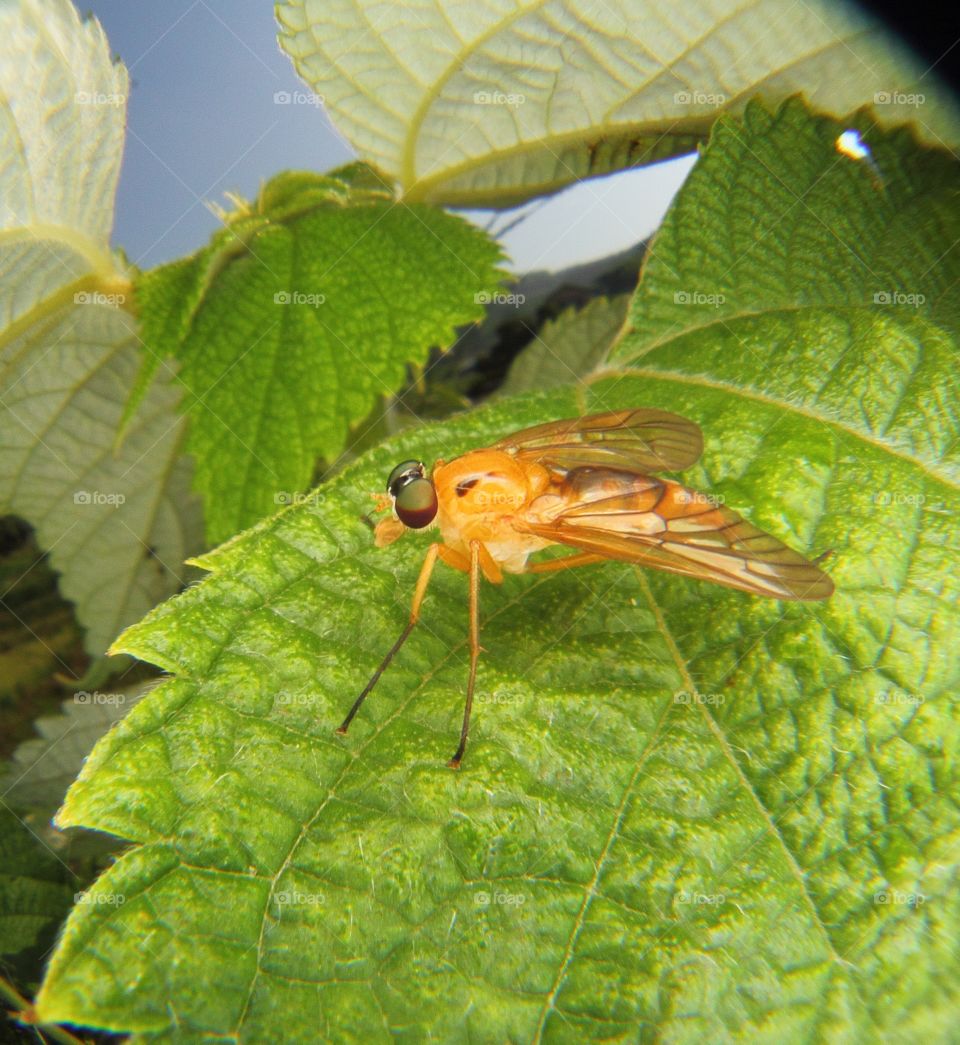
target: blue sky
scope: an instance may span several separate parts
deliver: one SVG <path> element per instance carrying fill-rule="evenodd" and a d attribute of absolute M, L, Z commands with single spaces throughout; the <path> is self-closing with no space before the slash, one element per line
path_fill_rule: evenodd
<path fill-rule="evenodd" d="M 284 169 L 301 168 L 324 171 L 349 160 L 353 154 L 322 110 L 308 104 L 276 104 L 275 93 L 306 91 L 277 42 L 270 0 L 163 0 L 158 4 L 121 0 L 87 0 L 78 6 L 101 20 L 115 53 L 127 64 L 132 80 L 126 149 L 118 196 L 114 243 L 124 248 L 132 261 L 146 268 L 188 254 L 205 242 L 218 224 L 206 203 L 222 203 L 227 190 L 252 198 L 263 180 Z M 655 229 L 693 160 L 683 159 L 575 186 L 544 204 L 503 240 L 518 272 L 540 267 L 554 269 L 616 252 Z"/>

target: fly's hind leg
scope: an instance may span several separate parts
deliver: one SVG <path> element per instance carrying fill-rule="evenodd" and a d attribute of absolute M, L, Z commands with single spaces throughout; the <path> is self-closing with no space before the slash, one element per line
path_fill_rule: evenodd
<path fill-rule="evenodd" d="M 470 647 L 470 665 L 467 692 L 459 746 L 448 764 L 452 768 L 459 768 L 466 748 L 470 722 L 479 654 L 481 648 L 479 644 L 479 587 L 481 571 L 492 583 L 500 583 L 502 579 L 501 569 L 481 542 L 475 540 L 470 542 L 469 574 L 470 612 L 469 637 Z M 527 572 L 548 572 L 605 561 L 606 557 L 592 553 L 578 553 L 564 558 L 528 565 Z M 441 547 L 440 554 L 447 562 L 445 553 L 448 549 Z"/>
<path fill-rule="evenodd" d="M 466 747 L 472 707 L 478 657 L 480 651 L 479 638 L 479 589 L 481 565 L 481 551 L 485 551 L 479 541 L 470 541 L 469 578 L 469 620 L 470 665 L 465 706 L 459 745 L 454 755 L 448 763 L 449 768 L 459 769 Z"/>

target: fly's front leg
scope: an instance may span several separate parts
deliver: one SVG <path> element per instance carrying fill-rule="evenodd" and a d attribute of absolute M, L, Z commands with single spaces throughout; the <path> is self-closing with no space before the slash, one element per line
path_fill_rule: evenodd
<path fill-rule="evenodd" d="M 481 555 L 481 543 L 475 540 L 470 542 L 469 579 L 469 607 L 470 621 L 469 625 L 470 665 L 466 699 L 459 745 L 454 755 L 448 763 L 449 768 L 459 769 L 465 751 L 469 728 L 478 658 L 480 650 L 479 639 L 479 594 Z"/>
<path fill-rule="evenodd" d="M 343 722 L 335 731 L 340 734 L 346 734 L 350 724 L 365 699 L 372 690 L 385 670 L 411 633 L 419 618 L 420 608 L 428 586 L 441 546 L 434 542 L 427 551 L 415 589 L 409 621 L 398 639 L 388 652 L 375 672 L 354 703 Z"/>

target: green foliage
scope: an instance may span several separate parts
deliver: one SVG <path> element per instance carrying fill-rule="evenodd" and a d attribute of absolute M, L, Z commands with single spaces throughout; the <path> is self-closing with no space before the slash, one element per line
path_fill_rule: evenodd
<path fill-rule="evenodd" d="M 910 127 L 883 132 L 866 113 L 845 122 L 814 116 L 795 98 L 773 113 L 758 103 L 750 106 L 743 121 L 721 119 L 714 132 L 713 145 L 694 168 L 654 240 L 630 317 L 636 334 L 620 343 L 614 355 L 633 362 L 662 344 L 689 332 L 709 330 L 719 338 L 764 314 L 788 324 L 795 309 L 803 310 L 798 322 L 819 309 L 834 317 L 867 318 L 893 327 L 919 316 L 960 334 L 960 211 L 957 206 L 958 170 L 956 156 L 944 150 L 919 148 Z M 876 167 L 837 152 L 837 138 L 847 128 L 858 128 Z M 746 347 L 717 361 L 737 366 Z"/>
<path fill-rule="evenodd" d="M 182 456 L 185 425 L 174 414 L 180 394 L 166 367 L 151 386 L 118 451 L 114 440 L 129 389 L 137 372 L 138 358 L 131 316 L 113 306 L 89 304 L 62 310 L 44 324 L 42 337 L 27 335 L 10 344 L 7 355 L 0 354 L 0 374 L 9 384 L 4 400 L 4 439 L 0 454 L 0 494 L 8 507 L 34 525 L 41 548 L 50 549 L 51 564 L 60 572 L 60 591 L 74 603 L 90 652 L 102 653 L 120 628 L 178 589 L 186 578 L 183 560 L 203 546 L 200 504 L 190 493 L 190 462 Z"/>
<path fill-rule="evenodd" d="M 612 298 L 596 298 L 580 310 L 566 309 L 557 319 L 546 322 L 528 346 L 515 360 L 500 390 L 500 394 L 506 396 L 568 385 L 592 373 L 607 356 L 625 324 L 631 300 L 630 294 Z"/>
<path fill-rule="evenodd" d="M 950 215 L 939 202 L 959 185 L 955 161 L 895 133 L 870 135 L 886 189 L 832 148 L 840 128 L 791 104 L 773 117 L 758 106 L 721 126 L 654 245 L 629 335 L 577 403 L 570 389 L 526 396 L 406 434 L 358 460 L 313 496 L 203 557 L 210 576 L 127 631 L 117 646 L 173 674 L 99 743 L 62 809 L 60 823 L 105 829 L 134 842 L 72 914 L 37 1003 L 40 1016 L 185 1041 L 216 1035 L 255 1040 L 580 1040 L 645 1037 L 695 1041 L 948 1040 L 960 983 L 957 798 L 958 571 L 952 522 L 959 510 L 951 289 L 959 275 Z M 668 407 L 699 421 L 707 435 L 704 459 L 687 478 L 811 554 L 831 548 L 836 595 L 824 605 L 784 604 L 614 563 L 552 576 L 511 577 L 482 591 L 483 645 L 475 722 L 463 770 L 444 767 L 457 739 L 466 674 L 466 593 L 463 575 L 439 568 L 419 627 L 343 739 L 332 731 L 403 623 L 428 534 L 377 551 L 360 516 L 397 460 L 447 458 L 543 419 L 628 405 Z M 862 299 L 877 277 L 877 291 L 931 295 L 923 309 Z M 937 256 L 940 271 L 906 270 L 915 283 L 887 284 L 907 257 Z M 881 228 L 911 207 L 895 238 Z"/>
<path fill-rule="evenodd" d="M 484 234 L 461 219 L 427 206 L 406 205 L 365 184 L 373 177 L 354 166 L 343 179 L 292 172 L 266 185 L 256 207 L 241 209 L 197 256 L 144 274 L 137 287 L 144 339 L 155 358 L 174 354 L 181 362 L 179 378 L 189 391 L 184 404 L 191 416 L 188 449 L 196 459 L 196 486 L 204 495 L 209 540 L 223 539 L 294 499 L 309 483 L 317 456 L 333 460 L 346 444 L 349 428 L 367 415 L 376 396 L 399 388 L 409 363 L 423 364 L 431 347 L 450 344 L 455 327 L 483 317 L 482 301 L 501 277 L 499 248 Z"/>
<path fill-rule="evenodd" d="M 0 956 L 13 956 L 33 946 L 41 935 L 64 917 L 74 899 L 73 890 L 68 883 L 69 871 L 31 832 L 12 812 L 0 804 Z"/>
<path fill-rule="evenodd" d="M 26 740 L 17 747 L 5 778 L 0 777 L 3 801 L 12 808 L 50 820 L 60 806 L 69 786 L 79 773 L 94 744 L 144 695 L 145 687 L 133 686 L 111 692 L 79 691 L 62 704 L 60 713 L 37 718 L 33 723 L 38 737 Z"/>

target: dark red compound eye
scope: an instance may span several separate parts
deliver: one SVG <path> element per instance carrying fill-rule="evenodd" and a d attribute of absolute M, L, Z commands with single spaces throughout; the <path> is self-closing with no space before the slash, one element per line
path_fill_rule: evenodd
<path fill-rule="evenodd" d="M 438 509 L 438 502 L 436 492 L 431 481 L 421 476 L 403 477 L 395 483 L 394 497 L 396 514 L 402 523 L 409 528 L 419 529 L 427 526 L 435 519 Z"/>

